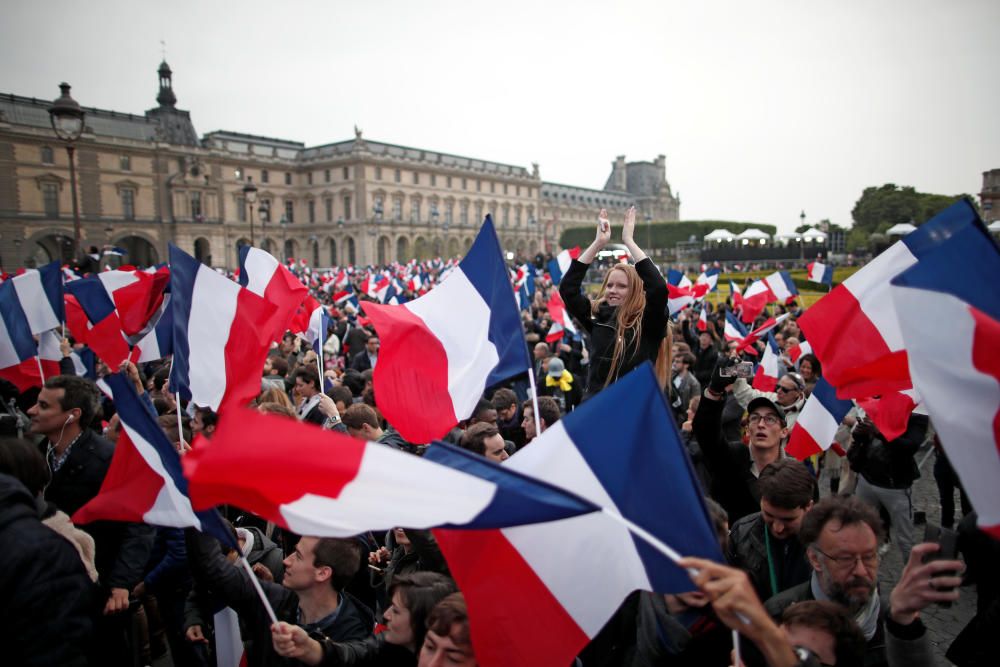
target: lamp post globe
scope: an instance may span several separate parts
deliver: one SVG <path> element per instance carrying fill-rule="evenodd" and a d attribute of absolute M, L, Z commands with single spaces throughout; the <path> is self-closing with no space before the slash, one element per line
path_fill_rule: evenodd
<path fill-rule="evenodd" d="M 74 241 L 73 252 L 76 259 L 80 259 L 81 233 L 79 213 L 77 200 L 74 156 L 75 142 L 79 140 L 84 128 L 85 112 L 75 100 L 70 95 L 71 86 L 64 82 L 60 84 L 61 94 L 48 109 L 50 116 L 50 121 L 57 138 L 65 143 L 69 162 L 74 231 Z"/>
<path fill-rule="evenodd" d="M 247 176 L 247 181 L 242 190 L 245 202 L 247 203 L 249 207 L 251 246 L 255 245 L 254 232 L 253 208 L 257 200 L 258 188 L 252 183 L 252 177 Z"/>

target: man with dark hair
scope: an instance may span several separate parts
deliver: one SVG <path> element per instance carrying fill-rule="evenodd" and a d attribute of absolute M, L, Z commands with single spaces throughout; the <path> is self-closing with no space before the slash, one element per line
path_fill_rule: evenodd
<path fill-rule="evenodd" d="M 689 352 L 683 352 L 674 356 L 672 360 L 672 370 L 673 374 L 671 395 L 674 397 L 671 405 L 679 422 L 683 422 L 682 416 L 684 416 L 692 398 L 701 394 L 701 384 L 690 370 L 696 362 L 695 356 Z"/>
<path fill-rule="evenodd" d="M 114 449 L 113 444 L 88 428 L 95 416 L 99 405 L 99 396 L 96 385 L 82 377 L 61 375 L 49 378 L 39 393 L 36 404 L 28 410 L 31 421 L 31 432 L 43 436 L 41 446 L 53 477 L 45 492 L 45 499 L 70 516 L 98 494 L 109 468 Z M 103 608 L 104 616 L 95 628 L 95 646 L 100 655 L 94 655 L 95 660 L 112 663 L 129 650 L 119 638 L 124 634 L 128 619 L 112 616 L 129 609 L 129 593 L 142 579 L 144 567 L 149 557 L 155 533 L 152 526 L 136 523 L 97 521 L 82 527 L 95 539 L 95 562 L 106 601 Z"/>
<path fill-rule="evenodd" d="M 262 387 L 267 388 L 272 386 L 277 387 L 283 391 L 286 391 L 286 377 L 288 370 L 288 364 L 287 360 L 279 356 L 271 355 L 266 358 L 264 363 L 263 372 Z"/>
<path fill-rule="evenodd" d="M 493 406 L 491 402 L 484 399 L 480 399 L 469 418 L 468 423 L 469 426 L 480 423 L 488 423 L 497 426 L 498 412 Z"/>
<path fill-rule="evenodd" d="M 350 389 L 345 386 L 339 385 L 335 385 L 326 393 L 334 402 L 338 411 L 341 415 L 353 404 L 353 395 Z"/>
<path fill-rule="evenodd" d="M 778 594 L 766 602 L 767 611 L 777 620 L 790 605 L 807 600 L 828 600 L 844 606 L 866 638 L 865 665 L 887 665 L 887 643 L 892 646 L 891 652 L 904 658 L 898 664 L 933 664 L 933 660 L 923 662 L 931 651 L 928 634 L 919 617 L 921 610 L 933 602 L 957 600 L 961 576 L 954 576 L 965 568 L 959 560 L 939 560 L 923 563 L 924 558 L 940 548 L 932 543 L 915 546 L 899 580 L 888 599 L 881 599 L 877 591 L 879 559 L 878 545 L 883 529 L 878 513 L 862 500 L 852 496 L 830 496 L 817 503 L 805 517 L 799 532 L 800 539 L 807 547 L 807 555 L 813 571 L 810 580 Z"/>
<path fill-rule="evenodd" d="M 438 665 L 452 665 L 458 667 L 476 667 L 477 663 L 471 642 L 467 607 L 462 592 L 456 592 L 442 599 L 435 605 L 427 619 L 427 633 L 419 653 L 418 667 L 434 667 Z"/>
<path fill-rule="evenodd" d="M 481 422 L 468 427 L 459 441 L 461 447 L 499 463 L 507 459 L 508 455 L 505 449 L 505 443 L 496 426 L 486 422 Z"/>
<path fill-rule="evenodd" d="M 758 480 L 760 495 L 760 511 L 741 518 L 733 524 L 730 535 L 727 559 L 731 565 L 747 571 L 758 595 L 763 600 L 810 579 L 811 569 L 804 548 L 797 538 L 802 521 L 812 506 L 816 488 L 815 478 L 801 462 L 788 458 L 780 459 L 763 469 Z"/>
<path fill-rule="evenodd" d="M 372 407 L 363 403 L 354 403 L 340 416 L 348 434 L 353 437 L 390 446 L 411 453 L 422 453 L 422 449 L 408 442 L 392 427 L 382 429 L 376 412 Z"/>
<path fill-rule="evenodd" d="M 211 408 L 207 407 L 195 406 L 194 411 L 194 415 L 190 423 L 191 432 L 194 436 L 201 435 L 207 439 L 211 439 L 218 421 L 218 415 Z"/>
<path fill-rule="evenodd" d="M 309 368 L 300 368 L 293 373 L 294 391 L 303 399 L 297 410 L 298 417 L 301 421 L 318 425 L 322 425 L 326 420 L 326 416 L 318 406 L 322 397 L 319 378 L 315 371 Z"/>
<path fill-rule="evenodd" d="M 366 370 L 374 370 L 378 360 L 378 354 L 380 346 L 380 342 L 377 336 L 372 335 L 368 337 L 365 347 L 355 354 L 352 359 L 350 367 L 355 370 L 362 372 Z"/>
<path fill-rule="evenodd" d="M 561 416 L 558 404 L 553 398 L 546 396 L 540 396 L 537 400 L 538 403 L 541 432 L 543 432 L 557 421 Z M 523 417 L 521 425 L 525 432 L 525 444 L 527 444 L 541 433 L 536 433 L 536 428 L 534 418 L 534 408 L 531 400 L 527 400 L 522 405 L 522 411 Z"/>
<path fill-rule="evenodd" d="M 842 606 L 830 602 L 820 601 L 804 601 L 787 608 L 781 618 L 781 626 L 793 646 L 805 648 L 818 658 L 821 664 L 839 667 L 859 667 L 863 665 L 866 640 L 857 625 Z"/>
<path fill-rule="evenodd" d="M 517 450 L 525 443 L 525 435 L 524 430 L 521 426 L 521 420 L 519 416 L 519 404 L 517 396 L 513 390 L 508 388 L 499 388 L 493 395 L 491 402 L 497 413 L 497 424 L 503 438 L 514 443 Z"/>
<path fill-rule="evenodd" d="M 370 635 L 374 624 L 374 613 L 343 589 L 357 573 L 361 562 L 359 540 L 302 536 L 293 551 L 284 561 L 284 574 L 281 584 L 263 580 L 259 582 L 279 621 L 298 625 L 316 639 L 325 636 L 337 641 L 362 639 Z M 285 664 L 274 651 L 270 638 L 271 621 L 246 572 L 227 561 L 216 539 L 193 529 L 187 529 L 186 536 L 189 563 L 196 582 L 210 590 L 241 617 L 250 640 L 248 658 L 250 664 L 268 665 Z"/>

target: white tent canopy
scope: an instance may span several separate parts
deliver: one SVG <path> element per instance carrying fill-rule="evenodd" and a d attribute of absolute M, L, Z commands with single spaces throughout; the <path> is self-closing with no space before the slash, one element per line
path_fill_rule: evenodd
<path fill-rule="evenodd" d="M 801 235 L 804 240 L 809 241 L 825 241 L 827 237 L 827 234 L 820 230 L 816 228 L 810 228 Z"/>
<path fill-rule="evenodd" d="M 720 229 L 714 230 L 703 238 L 704 241 L 723 241 L 727 242 L 732 241 L 737 237 L 733 233 L 725 229 Z"/>
<path fill-rule="evenodd" d="M 995 233 L 1000 231 L 1000 220 L 996 220 L 988 225 L 988 230 Z"/>
<path fill-rule="evenodd" d="M 772 238 L 767 233 L 755 228 L 748 228 L 737 236 L 736 238 L 741 240 L 745 239 L 752 240 L 766 240 Z"/>
<path fill-rule="evenodd" d="M 886 232 L 887 235 L 905 235 L 915 231 L 917 227 L 908 223 L 899 223 L 889 228 Z"/>

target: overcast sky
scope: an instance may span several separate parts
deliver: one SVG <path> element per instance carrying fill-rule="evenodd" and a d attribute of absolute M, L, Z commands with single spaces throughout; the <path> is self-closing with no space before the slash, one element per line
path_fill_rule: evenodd
<path fill-rule="evenodd" d="M 616 154 L 638 161 L 667 155 L 667 178 L 682 200 L 681 218 L 767 222 L 790 232 L 803 209 L 809 223 L 825 218 L 844 225 L 864 187 L 891 182 L 937 193 L 979 193 L 983 171 L 1000 167 L 1000 4 L 999 0 L 649 1 L 532 0 L 419 2 L 412 0 L 245 2 L 5 1 L 0 30 L 0 91 L 55 99 L 60 81 L 72 83 L 74 96 L 82 105 L 138 113 L 154 106 L 163 39 L 180 109 L 190 110 L 198 133 L 224 129 L 320 144 L 351 138 L 356 123 L 367 138 L 524 166 L 539 162 L 543 180 L 602 188 Z"/>

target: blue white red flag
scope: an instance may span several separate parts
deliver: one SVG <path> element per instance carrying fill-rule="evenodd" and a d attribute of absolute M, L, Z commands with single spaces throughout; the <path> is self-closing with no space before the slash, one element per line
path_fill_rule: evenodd
<path fill-rule="evenodd" d="M 910 388 L 912 384 L 909 374 L 906 348 L 891 294 L 891 280 L 918 262 L 921 257 L 932 251 L 944 241 L 978 220 L 978 213 L 968 201 L 960 200 L 893 245 L 810 307 L 797 321 L 823 366 L 823 376 L 833 384 L 841 398 L 862 398 Z"/>
<path fill-rule="evenodd" d="M 776 300 L 776 297 L 765 280 L 757 280 L 750 285 L 742 296 L 741 305 L 742 305 L 740 317 L 741 321 L 747 324 L 752 324 L 764 310 L 768 304 Z"/>
<path fill-rule="evenodd" d="M 837 398 L 835 389 L 822 376 L 817 381 L 810 396 L 793 426 L 786 449 L 787 454 L 799 460 L 804 460 L 809 457 L 827 450 L 834 442 L 838 427 L 853 406 L 852 401 Z"/>
<path fill-rule="evenodd" d="M 415 443 L 426 443 L 442 436 L 460 420 L 469 416 L 486 387 L 530 369 L 531 365 L 516 303 L 511 297 L 509 279 L 492 220 L 488 215 L 478 236 L 463 260 L 445 280 L 424 296 L 399 306 L 364 303 L 363 308 L 379 334 L 381 349 L 373 380 L 381 412 L 406 440 Z"/>
<path fill-rule="evenodd" d="M 790 315 L 790 313 L 786 313 L 775 318 L 773 317 L 767 319 L 763 324 L 752 331 L 743 338 L 737 348 L 740 351 L 747 351 L 753 354 L 757 354 L 753 346 L 756 342 L 783 323 Z"/>
<path fill-rule="evenodd" d="M 780 351 L 772 331 L 767 331 L 767 344 L 761 360 L 756 369 L 752 382 L 752 387 L 760 391 L 769 392 L 775 392 L 779 377 L 779 363 Z"/>
<path fill-rule="evenodd" d="M 778 271 L 771 274 L 764 279 L 775 300 L 781 303 L 789 303 L 798 295 L 798 291 L 793 279 L 788 271 Z"/>
<path fill-rule="evenodd" d="M 730 292 L 731 304 L 734 310 L 741 311 L 742 307 L 742 293 L 739 287 L 735 283 L 734 281 L 730 280 Z"/>
<path fill-rule="evenodd" d="M 280 340 L 289 326 L 291 320 L 308 293 L 306 286 L 285 266 L 264 250 L 245 245 L 239 248 L 240 261 L 239 284 L 275 306 L 272 316 L 266 321 L 259 324 L 271 336 L 270 340 Z"/>
<path fill-rule="evenodd" d="M 579 257 L 581 249 L 577 246 L 571 249 L 567 249 L 563 250 L 547 263 L 547 268 L 553 285 L 558 286 L 561 281 L 562 277 L 569 269 L 573 260 Z"/>
<path fill-rule="evenodd" d="M 8 280 L 0 284 L 0 376 L 16 385 L 21 392 L 29 388 L 40 384 L 40 377 L 36 357 L 38 350 L 26 316 L 17 297 L 12 281 Z"/>
<path fill-rule="evenodd" d="M 331 320 L 328 309 L 322 305 L 318 305 L 313 311 L 309 320 L 309 325 L 304 334 L 304 339 L 317 354 L 320 354 L 320 350 L 326 341 L 327 333 Z"/>
<path fill-rule="evenodd" d="M 702 272 L 695 281 L 695 285 L 707 285 L 708 287 L 707 292 L 713 292 L 717 290 L 718 277 L 720 273 L 719 269 L 712 268 L 707 270 L 703 269 Z"/>
<path fill-rule="evenodd" d="M 708 327 L 707 308 L 703 305 L 702 305 L 697 323 L 697 329 L 699 332 L 708 331 Z"/>
<path fill-rule="evenodd" d="M 939 244 L 918 255 L 918 260 L 891 280 L 891 294 L 907 356 L 909 375 L 927 410 L 950 461 L 978 515 L 979 526 L 1000 540 L 1000 409 L 1000 291 L 995 288 L 1000 271 L 1000 250 L 977 215 L 972 222 L 939 237 Z M 962 205 L 974 215 L 971 205 L 963 200 Z M 928 314 L 933 313 L 934 323 L 928 323 Z"/>
<path fill-rule="evenodd" d="M 173 310 L 170 306 L 170 293 L 164 295 L 159 314 L 156 318 L 156 323 L 134 346 L 132 356 L 136 363 L 145 363 L 162 359 L 172 354 L 173 334 Z"/>
<path fill-rule="evenodd" d="M 832 286 L 833 278 L 833 267 L 816 261 L 807 264 L 808 274 L 808 278 L 810 281 Z"/>
<path fill-rule="evenodd" d="M 64 320 L 63 274 L 58 260 L 36 269 L 29 269 L 11 279 L 16 294 L 33 334 L 59 327 Z"/>
<path fill-rule="evenodd" d="M 522 451 L 500 466 L 543 480 L 601 507 L 603 511 L 566 519 L 494 530 L 466 531 L 437 530 L 433 531 L 476 622 L 470 628 L 478 662 L 485 667 L 515 664 L 524 667 L 568 665 L 584 645 L 602 628 L 628 594 L 637 589 L 669 594 L 692 589 L 689 576 L 667 557 L 634 534 L 614 516 L 622 517 L 680 554 L 722 560 L 721 550 L 691 464 L 650 365 L 646 363 L 551 426 Z M 502 572 L 500 577 L 485 577 L 482 572 Z"/>
<path fill-rule="evenodd" d="M 212 534 L 228 545 L 234 542 L 215 510 L 195 512 L 188 496 L 188 483 L 182 474 L 180 456 L 160 426 L 151 405 L 138 396 L 130 380 L 120 373 L 113 373 L 98 383 L 113 400 L 121 422 L 121 431 L 110 466 L 98 494 L 72 516 L 73 523 L 87 523 L 100 520 L 147 523 L 152 525 L 182 528 L 193 527 Z"/>
<path fill-rule="evenodd" d="M 731 312 L 727 310 L 724 331 L 724 337 L 726 341 L 739 341 L 744 339 L 747 335 L 747 329 Z"/>
<path fill-rule="evenodd" d="M 565 333 L 576 334 L 577 330 L 572 321 L 571 315 L 566 311 L 564 303 L 558 290 L 551 290 L 549 300 L 547 306 L 552 322 L 550 329 L 546 336 L 546 341 L 550 343 L 554 343 L 561 340 L 565 337 Z"/>
<path fill-rule="evenodd" d="M 103 256 L 112 256 L 123 257 L 128 254 L 127 250 L 123 248 L 115 246 L 105 246 L 103 250 Z"/>
<path fill-rule="evenodd" d="M 172 359 L 169 388 L 195 404 L 217 411 L 224 402 L 245 403 L 259 394 L 262 368 L 271 340 L 271 333 L 259 324 L 271 320 L 276 307 L 256 294 L 221 275 L 171 244 L 169 248 L 171 273 L 171 307 L 173 311 Z"/>
<path fill-rule="evenodd" d="M 668 282 L 667 285 L 668 298 L 667 302 L 668 306 L 668 315 L 672 316 L 689 307 L 693 304 L 695 299 L 693 295 L 690 287 L 678 287 Z"/>
<path fill-rule="evenodd" d="M 812 349 L 811 344 L 807 341 L 796 344 L 787 350 L 789 358 L 798 368 L 798 360 L 804 355 L 812 353 Z"/>
<path fill-rule="evenodd" d="M 595 511 L 595 505 L 551 486 L 496 465 L 481 456 L 444 444 L 433 444 L 422 458 L 382 444 L 359 440 L 307 424 L 242 408 L 236 408 L 221 417 L 209 445 L 195 448 L 184 457 L 183 463 L 195 509 L 232 503 L 298 534 L 341 537 L 402 525 L 414 528 L 447 526 L 482 529 L 561 519 Z M 295 443 L 295 456 L 290 456 L 286 443 Z"/>

